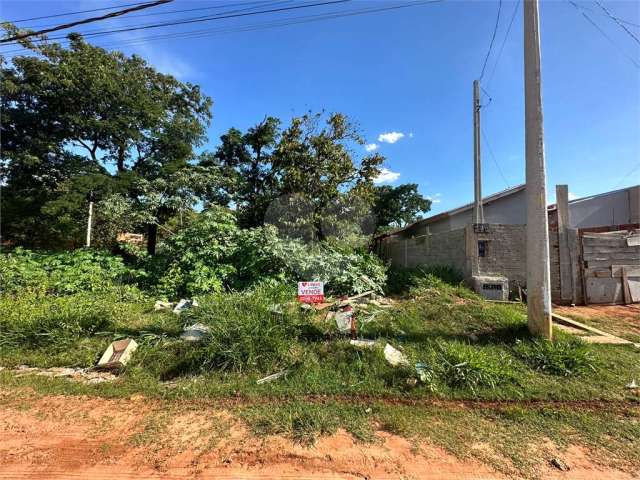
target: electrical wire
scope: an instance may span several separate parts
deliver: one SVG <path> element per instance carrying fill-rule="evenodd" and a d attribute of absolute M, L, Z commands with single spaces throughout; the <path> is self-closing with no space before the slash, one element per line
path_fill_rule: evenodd
<path fill-rule="evenodd" d="M 637 170 L 640 169 L 640 163 L 638 163 L 628 172 L 623 176 L 620 180 L 613 188 L 614 190 L 621 186 L 624 181 L 627 178 Z"/>
<path fill-rule="evenodd" d="M 636 41 L 636 43 L 640 44 L 640 40 L 621 22 L 620 22 L 618 18 L 614 16 L 597 0 L 595 0 L 595 3 L 604 11 L 606 15 L 610 18 L 618 25 L 630 36 Z"/>
<path fill-rule="evenodd" d="M 103 48 L 142 44 L 152 41 L 197 38 L 209 36 L 246 32 L 273 28 L 277 28 L 307 23 L 361 15 L 401 9 L 437 3 L 441 3 L 447 0 L 424 0 L 404 4 L 386 7 L 376 7 L 346 11 L 333 12 L 297 17 L 295 17 L 249 25 L 228 27 L 215 29 L 203 29 L 184 32 L 177 32 L 153 36 L 133 38 L 127 41 L 119 42 L 114 42 L 102 45 Z M 2 54 L 10 54 L 28 51 L 28 49 L 21 48 L 2 52 Z"/>
<path fill-rule="evenodd" d="M 0 43 L 8 43 L 34 36 L 37 36 L 64 29 L 67 29 L 79 25 L 81 25 L 125 15 L 130 12 L 140 10 L 157 6 L 172 2 L 174 0 L 158 0 L 153 2 L 135 6 L 113 12 L 97 17 L 93 17 L 64 24 L 37 31 L 25 32 L 4 39 L 0 39 Z"/>
<path fill-rule="evenodd" d="M 125 4 L 115 6 L 99 8 L 80 11 L 63 13 L 61 14 L 50 15 L 38 17 L 34 17 L 25 19 L 11 20 L 4 20 L 4 22 L 9 22 L 14 24 L 24 22 L 51 18 L 55 18 L 93 12 L 99 11 L 110 10 L 118 8 L 128 7 L 147 3 L 149 2 L 139 2 L 135 3 Z"/>
<path fill-rule="evenodd" d="M 494 162 L 507 188 L 511 188 L 509 183 L 506 178 L 494 154 L 490 144 L 486 135 L 483 129 L 481 127 L 481 133 L 484 140 L 487 145 L 490 155 Z"/>
<path fill-rule="evenodd" d="M 502 0 L 499 0 L 498 9 L 497 14 L 496 21 L 492 35 L 488 51 L 484 61 L 480 77 L 479 76 L 479 81 L 482 81 L 485 71 L 486 66 L 491 53 L 497 32 L 499 24 L 500 17 L 502 4 Z"/>
<path fill-rule="evenodd" d="M 174 10 L 133 15 L 128 15 L 126 20 L 130 19 L 143 17 L 158 16 L 179 13 L 207 10 L 215 10 L 223 8 L 240 6 L 255 5 L 269 3 L 269 0 L 260 0 L 262 1 L 244 2 L 238 2 L 227 4 L 205 7 L 194 8 L 190 9 Z M 56 24 L 41 24 L 37 25 L 25 26 L 21 28 L 41 28 L 48 27 Z"/>
<path fill-rule="evenodd" d="M 490 85 L 502 55 L 505 45 L 510 33 L 511 29 L 520 6 L 522 0 L 518 0 L 515 7 L 512 15 L 504 38 L 499 51 L 498 56 L 488 80 L 487 85 L 488 86 Z"/>
<path fill-rule="evenodd" d="M 595 28 L 613 45 L 625 56 L 634 64 L 636 68 L 640 69 L 640 65 L 635 59 L 620 48 L 616 42 L 600 28 L 600 26 L 595 23 L 573 0 L 567 0 L 591 25 Z"/>
<path fill-rule="evenodd" d="M 172 26 L 204 22 L 209 21 L 250 16 L 262 14 L 275 13 L 336 4 L 351 2 L 353 0 L 329 0 L 315 3 L 270 9 L 253 12 L 235 13 L 181 20 L 182 21 L 167 22 L 141 26 L 133 26 L 125 28 L 84 33 L 82 37 L 92 37 L 117 33 L 123 33 L 133 31 Z M 66 38 L 66 36 L 60 37 L 52 37 L 48 40 L 54 40 Z"/>

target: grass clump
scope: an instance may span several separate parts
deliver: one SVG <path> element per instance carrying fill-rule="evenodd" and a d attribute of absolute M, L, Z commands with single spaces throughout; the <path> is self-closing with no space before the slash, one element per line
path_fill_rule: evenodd
<path fill-rule="evenodd" d="M 594 352 L 584 341 L 575 338 L 557 340 L 553 342 L 541 339 L 536 339 L 526 342 L 517 339 L 513 350 L 519 357 L 533 369 L 553 375 L 567 377 L 584 375 L 596 370 L 597 362 Z"/>
<path fill-rule="evenodd" d="M 312 403 L 294 401 L 278 405 L 261 405 L 248 407 L 240 410 L 239 413 L 256 435 L 284 435 L 303 445 L 313 445 L 319 436 L 335 434 L 338 428 L 343 428 L 359 440 L 365 441 L 373 439 L 373 433 L 369 417 L 371 410 L 362 405 L 348 405 L 336 402 L 329 402 L 323 405 Z"/>
<path fill-rule="evenodd" d="M 441 380 L 449 387 L 467 389 L 475 395 L 480 388 L 496 388 L 499 384 L 513 382 L 516 377 L 512 360 L 505 353 L 491 354 L 485 349 L 460 342 L 450 342 L 448 343 L 438 343 L 436 361 L 439 366 L 438 373 Z"/>

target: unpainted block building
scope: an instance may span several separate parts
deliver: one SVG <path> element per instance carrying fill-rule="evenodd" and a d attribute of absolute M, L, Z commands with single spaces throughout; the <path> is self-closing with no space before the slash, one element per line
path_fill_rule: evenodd
<path fill-rule="evenodd" d="M 635 244 L 640 237 L 640 185 L 624 189 L 572 200 L 560 205 L 550 205 L 548 209 L 552 300 L 557 304 L 577 303 L 627 303 L 640 301 L 640 243 Z M 373 250 L 393 265 L 407 267 L 448 265 L 457 268 L 467 280 L 478 276 L 507 277 L 512 294 L 520 287 L 526 288 L 526 207 L 525 184 L 483 198 L 485 224 L 472 224 L 473 203 L 419 221 L 393 232 L 377 236 L 374 240 Z M 558 186 L 558 197 L 567 197 L 567 186 Z"/>

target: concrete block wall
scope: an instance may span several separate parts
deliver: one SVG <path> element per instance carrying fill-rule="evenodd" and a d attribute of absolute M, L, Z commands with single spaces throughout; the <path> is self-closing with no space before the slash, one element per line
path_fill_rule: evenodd
<path fill-rule="evenodd" d="M 386 238 L 382 245 L 381 254 L 383 258 L 390 261 L 392 265 L 408 268 L 420 266 L 451 266 L 459 270 L 463 275 L 469 276 L 465 239 L 465 228 L 446 232 L 419 236 L 411 238 L 403 238 L 399 236 Z"/>
<path fill-rule="evenodd" d="M 468 250 L 473 275 L 497 275 L 509 278 L 512 289 L 516 284 L 524 285 L 526 281 L 526 225 L 489 224 L 487 233 L 475 233 L 472 226 L 466 227 L 470 240 Z M 478 244 L 481 240 L 487 241 L 486 257 L 479 257 Z"/>

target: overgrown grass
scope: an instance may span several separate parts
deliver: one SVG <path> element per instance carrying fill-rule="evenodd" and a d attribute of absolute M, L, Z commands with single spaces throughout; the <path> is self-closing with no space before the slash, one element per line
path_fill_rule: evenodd
<path fill-rule="evenodd" d="M 538 339 L 528 342 L 517 340 L 514 349 L 515 353 L 533 368 L 542 372 L 567 377 L 584 375 L 596 371 L 597 367 L 597 360 L 593 351 L 581 340 L 577 338 L 566 339 L 560 339 L 553 342 Z"/>

